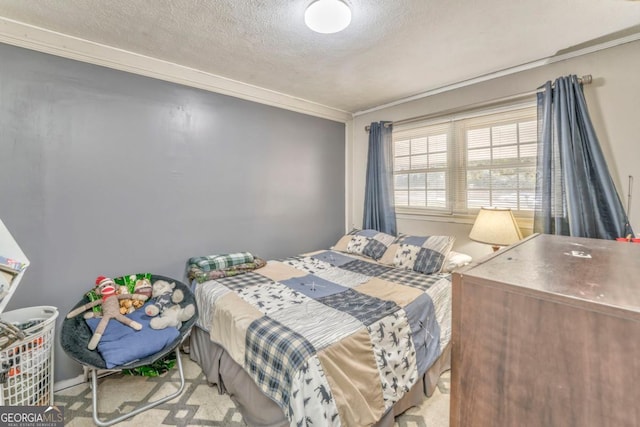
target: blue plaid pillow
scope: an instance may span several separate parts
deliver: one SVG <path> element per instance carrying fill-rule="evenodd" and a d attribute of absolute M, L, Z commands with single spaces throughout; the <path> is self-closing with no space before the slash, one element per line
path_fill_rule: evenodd
<path fill-rule="evenodd" d="M 390 247 L 381 262 L 390 265 L 400 268 L 414 271 L 425 274 L 431 274 L 440 272 L 447 257 L 453 246 L 455 238 L 451 236 L 418 236 L 404 235 L 399 237 Z"/>
<path fill-rule="evenodd" d="M 385 253 L 387 249 L 396 239 L 395 237 L 385 233 L 370 229 L 360 230 L 355 229 L 340 239 L 332 249 L 338 251 L 354 254 L 377 260 L 381 258 Z"/>

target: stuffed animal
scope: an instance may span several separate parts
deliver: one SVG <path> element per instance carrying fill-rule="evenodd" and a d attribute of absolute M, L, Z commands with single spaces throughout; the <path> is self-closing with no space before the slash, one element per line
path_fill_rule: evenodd
<path fill-rule="evenodd" d="M 190 304 L 183 308 L 178 304 L 176 304 L 164 309 L 160 315 L 151 319 L 149 324 L 152 329 L 163 329 L 169 327 L 174 327 L 178 329 L 182 326 L 182 322 L 189 320 L 195 313 L 195 308 L 193 304 Z"/>
<path fill-rule="evenodd" d="M 128 314 L 133 312 L 143 306 L 145 301 L 151 297 L 151 282 L 147 279 L 137 279 L 133 289 L 133 295 L 143 295 L 147 298 L 133 299 L 120 299 L 120 314 Z M 118 294 L 129 294 L 129 288 L 124 285 L 119 288 Z"/>
<path fill-rule="evenodd" d="M 124 315 L 131 313 L 135 310 L 134 303 L 133 305 L 134 300 L 131 297 L 132 294 L 129 291 L 128 286 L 122 285 L 118 287 L 117 295 L 119 299 L 120 313 Z M 125 296 L 126 298 L 119 296 L 121 295 Z"/>
<path fill-rule="evenodd" d="M 183 308 L 179 305 L 185 297 L 181 289 L 175 289 L 175 283 L 169 283 L 163 280 L 157 280 L 152 287 L 152 296 L 155 300 L 153 304 L 148 304 L 145 308 L 145 312 L 148 316 L 154 317 L 150 322 L 150 327 L 154 329 L 163 329 L 167 327 L 173 326 L 179 329 L 183 322 L 191 318 L 195 313 L 195 308 L 192 303 Z"/>
<path fill-rule="evenodd" d="M 148 316 L 153 317 L 158 315 L 165 309 L 174 304 L 179 304 L 184 298 L 183 292 L 179 289 L 175 290 L 175 283 L 169 283 L 163 280 L 157 280 L 152 286 L 152 292 L 151 297 L 155 300 L 153 304 L 148 304 L 145 308 L 145 312 Z"/>
<path fill-rule="evenodd" d="M 146 298 L 151 298 L 152 292 L 152 287 L 151 283 L 149 279 L 143 278 L 145 279 L 139 279 L 135 282 L 134 289 L 134 294 L 138 294 L 145 295 L 148 297 Z"/>
<path fill-rule="evenodd" d="M 130 319 L 120 313 L 119 300 L 125 298 L 140 299 L 145 297 L 141 295 L 134 295 L 130 294 L 124 295 L 116 295 L 115 284 L 112 279 L 100 276 L 96 279 L 96 291 L 102 298 L 83 305 L 71 311 L 66 318 L 72 318 L 83 312 L 99 305 L 102 305 L 102 317 L 94 333 L 87 346 L 88 349 L 93 350 L 96 348 L 110 320 L 115 319 L 124 324 L 136 330 L 141 330 L 143 325 Z M 84 314 L 85 319 L 97 317 L 100 315 L 91 311 Z"/>

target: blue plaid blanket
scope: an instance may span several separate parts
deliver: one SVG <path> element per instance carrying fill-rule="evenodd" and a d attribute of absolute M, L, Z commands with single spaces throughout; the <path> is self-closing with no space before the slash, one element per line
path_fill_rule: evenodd
<path fill-rule="evenodd" d="M 293 257 L 278 261 L 269 261 L 265 267 L 239 276 L 218 278 L 198 285 L 196 291 L 201 317 L 200 324 L 210 331 L 212 340 L 223 346 L 235 361 L 243 367 L 262 391 L 280 406 L 292 425 L 334 426 L 374 424 L 415 384 L 442 352 L 450 337 L 450 276 L 446 274 L 426 275 L 383 265 L 378 262 L 331 251 L 324 251 L 309 255 Z"/>

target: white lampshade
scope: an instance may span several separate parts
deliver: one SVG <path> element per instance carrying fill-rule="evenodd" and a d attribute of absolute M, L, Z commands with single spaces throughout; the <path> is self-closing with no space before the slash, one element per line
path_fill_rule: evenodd
<path fill-rule="evenodd" d="M 487 208 L 481 208 L 477 216 L 468 238 L 477 242 L 488 244 L 494 246 L 494 250 L 499 246 L 506 246 L 522 240 L 523 237 L 511 210 L 509 209 Z"/>
<path fill-rule="evenodd" d="M 345 3 L 339 0 L 318 0 L 311 4 L 305 11 L 305 23 L 310 29 L 316 32 L 326 34 L 335 33 L 343 30 L 351 23 L 351 10 Z"/>

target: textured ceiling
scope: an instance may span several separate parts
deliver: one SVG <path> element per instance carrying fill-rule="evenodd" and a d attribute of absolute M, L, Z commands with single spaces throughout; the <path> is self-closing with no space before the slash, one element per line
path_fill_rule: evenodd
<path fill-rule="evenodd" d="M 343 32 L 330 35 L 316 34 L 307 29 L 303 22 L 304 9 L 311 0 L 12 0 L 0 0 L 0 16 L 42 28 L 175 63 L 349 112 L 356 112 L 441 87 L 552 56 L 557 53 L 623 32 L 640 32 L 640 2 L 623 0 L 487 0 L 480 2 L 457 0 L 346 0 L 353 10 L 352 24 Z"/>

